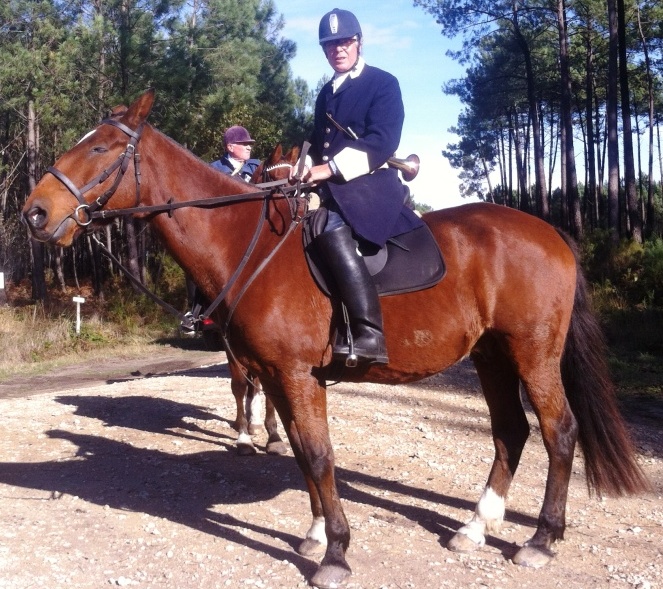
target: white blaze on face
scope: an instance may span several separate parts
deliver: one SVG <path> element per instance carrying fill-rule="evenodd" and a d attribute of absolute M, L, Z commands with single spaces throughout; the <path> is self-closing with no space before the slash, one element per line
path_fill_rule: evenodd
<path fill-rule="evenodd" d="M 77 143 L 77 145 L 79 144 L 86 139 L 96 132 L 96 129 L 92 129 L 94 130 L 90 131 L 81 138 Z"/>

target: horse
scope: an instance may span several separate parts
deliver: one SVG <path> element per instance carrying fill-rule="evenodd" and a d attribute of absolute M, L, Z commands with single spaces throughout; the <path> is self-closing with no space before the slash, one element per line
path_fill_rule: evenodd
<path fill-rule="evenodd" d="M 517 210 L 488 203 L 472 203 L 423 215 L 446 260 L 447 275 L 431 288 L 381 298 L 389 360 L 387 365 L 365 364 L 340 370 L 343 381 L 403 384 L 429 377 L 469 356 L 475 366 L 489 410 L 494 449 L 493 464 L 471 519 L 448 542 L 450 550 L 470 552 L 483 546 L 486 532 L 497 530 L 504 517 L 506 498 L 530 430 L 520 395 L 521 386 L 537 418 L 548 459 L 546 487 L 535 533 L 511 559 L 518 565 L 541 567 L 553 557 L 552 544 L 564 537 L 566 504 L 576 442 L 583 451 L 588 490 L 601 496 L 640 493 L 651 488 L 636 459 L 634 447 L 620 413 L 605 362 L 601 332 L 591 308 L 588 290 L 573 241 L 544 221 Z M 126 111 L 106 120 L 55 162 L 30 194 L 21 215 L 36 240 L 69 247 L 91 222 L 103 222 L 117 213 L 147 218 L 174 257 L 211 300 L 225 288 L 226 295 L 215 314 L 236 360 L 256 376 L 276 408 L 306 482 L 313 521 L 297 551 L 306 556 L 325 553 L 309 583 L 318 588 L 337 587 L 352 575 L 346 556 L 351 535 L 338 490 L 327 416 L 326 382 L 340 371 L 331 360 L 331 340 L 335 323 L 333 302 L 316 286 L 305 259 L 298 213 L 283 194 L 255 195 L 253 187 L 218 173 L 146 121 L 156 97 L 151 89 L 136 99 Z"/>

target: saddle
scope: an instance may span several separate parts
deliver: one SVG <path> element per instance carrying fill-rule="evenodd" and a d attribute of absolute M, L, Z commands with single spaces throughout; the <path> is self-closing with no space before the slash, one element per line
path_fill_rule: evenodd
<path fill-rule="evenodd" d="M 381 248 L 366 242 L 358 241 L 358 251 L 362 256 L 373 279 L 380 296 L 409 293 L 432 287 L 444 277 L 446 269 L 442 254 L 428 226 L 423 226 L 388 240 L 385 246 Z M 319 288 L 330 298 L 333 287 L 333 281 L 313 244 L 314 239 L 322 232 L 327 220 L 327 210 L 323 207 L 308 213 L 302 221 L 303 229 L 303 242 L 305 254 L 310 271 Z"/>

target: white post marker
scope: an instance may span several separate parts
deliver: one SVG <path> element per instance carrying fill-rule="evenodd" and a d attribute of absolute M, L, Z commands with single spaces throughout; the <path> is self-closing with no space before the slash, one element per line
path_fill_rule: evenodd
<path fill-rule="evenodd" d="M 7 303 L 7 299 L 5 290 L 4 273 L 5 272 L 0 272 L 0 305 L 3 305 Z"/>
<path fill-rule="evenodd" d="M 75 296 L 72 301 L 76 303 L 76 334 L 80 334 L 80 326 L 81 322 L 80 315 L 80 305 L 85 302 L 85 298 L 77 296 Z"/>

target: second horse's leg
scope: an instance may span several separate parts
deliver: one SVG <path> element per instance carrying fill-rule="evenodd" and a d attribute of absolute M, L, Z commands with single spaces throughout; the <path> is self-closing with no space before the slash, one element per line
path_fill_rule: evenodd
<path fill-rule="evenodd" d="M 273 402 L 267 395 L 263 395 L 265 399 L 265 420 L 264 424 L 268 434 L 268 438 L 266 446 L 266 450 L 268 454 L 281 455 L 287 454 L 287 447 L 278 433 L 278 427 L 275 409 Z"/>
<path fill-rule="evenodd" d="M 236 417 L 234 425 L 239 434 L 236 444 L 237 453 L 241 456 L 248 456 L 256 454 L 256 450 L 254 446 L 248 430 L 248 422 L 245 410 L 245 400 L 249 395 L 249 390 L 250 384 L 245 375 L 244 370 L 237 362 L 229 358 L 228 363 L 231 376 L 231 389 L 236 402 Z"/>

